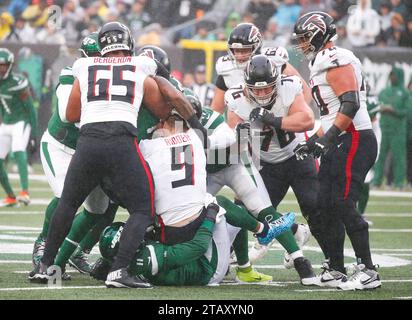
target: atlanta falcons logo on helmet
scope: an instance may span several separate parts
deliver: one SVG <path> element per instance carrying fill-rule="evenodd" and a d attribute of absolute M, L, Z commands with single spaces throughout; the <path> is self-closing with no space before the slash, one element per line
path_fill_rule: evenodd
<path fill-rule="evenodd" d="M 151 49 L 146 49 L 141 53 L 140 52 L 139 56 L 146 56 L 152 59 L 155 59 L 155 55 L 153 50 Z"/>
<path fill-rule="evenodd" d="M 255 26 L 254 25 L 251 29 L 248 39 L 251 42 L 257 42 L 260 37 L 261 37 L 259 29 Z"/>
<path fill-rule="evenodd" d="M 302 26 L 303 29 L 306 30 L 315 31 L 313 30 L 318 30 L 324 34 L 326 33 L 326 25 L 324 21 L 322 16 L 319 14 L 314 14 L 306 20 Z"/>

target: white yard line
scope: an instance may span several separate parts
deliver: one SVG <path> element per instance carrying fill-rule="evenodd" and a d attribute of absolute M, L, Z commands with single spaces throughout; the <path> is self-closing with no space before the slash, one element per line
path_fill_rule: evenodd
<path fill-rule="evenodd" d="M 0 231 L 15 231 L 19 230 L 30 231 L 39 231 L 43 229 L 39 228 L 33 227 L 17 226 L 1 225 L 0 225 Z"/>
<path fill-rule="evenodd" d="M 72 289 L 96 289 L 107 288 L 104 286 L 64 286 L 60 287 L 32 287 L 12 288 L 0 288 L 0 291 L 27 291 L 46 290 L 53 290 Z"/>
<path fill-rule="evenodd" d="M 376 232 L 393 233 L 411 233 L 412 231 L 412 229 L 391 229 L 375 228 L 371 228 L 370 227 L 369 232 Z"/>
<path fill-rule="evenodd" d="M 410 300 L 412 300 L 412 296 L 406 297 L 408 296 L 404 297 L 393 297 L 393 299 Z"/>

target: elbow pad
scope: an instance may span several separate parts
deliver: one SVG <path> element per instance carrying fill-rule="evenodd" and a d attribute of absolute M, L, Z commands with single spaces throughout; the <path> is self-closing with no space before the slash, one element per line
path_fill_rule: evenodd
<path fill-rule="evenodd" d="M 350 91 L 342 94 L 339 98 L 341 105 L 339 112 L 347 116 L 352 119 L 353 119 L 360 107 L 359 92 L 357 91 Z"/>

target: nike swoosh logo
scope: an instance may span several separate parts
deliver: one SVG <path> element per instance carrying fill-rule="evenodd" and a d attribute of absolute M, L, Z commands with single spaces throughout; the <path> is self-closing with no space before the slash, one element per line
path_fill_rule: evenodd
<path fill-rule="evenodd" d="M 338 279 L 326 279 L 326 280 L 322 278 L 319 280 L 323 283 L 329 282 L 335 280 L 340 280 Z"/>
<path fill-rule="evenodd" d="M 376 280 L 377 279 L 374 279 L 370 278 L 370 279 L 362 281 L 361 279 L 361 284 L 365 285 L 370 283 Z"/>

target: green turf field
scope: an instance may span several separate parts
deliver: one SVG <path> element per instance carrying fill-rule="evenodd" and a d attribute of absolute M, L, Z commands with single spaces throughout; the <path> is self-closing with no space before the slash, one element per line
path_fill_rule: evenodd
<path fill-rule="evenodd" d="M 213 299 L 295 299 L 412 299 L 412 194 L 388 195 L 382 192 L 371 197 L 367 216 L 373 223 L 370 234 L 372 251 L 374 255 L 374 262 L 380 264 L 380 272 L 383 283 L 382 289 L 366 292 L 342 292 L 335 290 L 312 287 L 305 287 L 299 284 L 297 273 L 293 270 L 287 270 L 282 267 L 283 251 L 279 246 L 274 246 L 266 257 L 255 266 L 258 270 L 273 276 L 274 282 L 269 285 L 241 285 L 231 282 L 225 283 L 217 287 L 156 287 L 150 290 L 106 289 L 103 283 L 67 268 L 72 276 L 72 281 L 64 282 L 62 289 L 50 289 L 43 285 L 31 284 L 26 277 L 31 268 L 31 254 L 33 242 L 39 232 L 42 225 L 44 209 L 52 195 L 46 181 L 31 179 L 31 195 L 33 202 L 30 206 L 15 208 L 0 208 L 0 299 L 194 299 L 198 300 Z M 311 260 L 318 273 L 322 257 L 312 238 L 305 249 L 305 253 Z M 299 212 L 293 196 L 289 193 L 280 208 L 281 212 L 290 211 Z M 348 263 L 355 262 L 347 241 L 345 256 Z M 116 220 L 126 220 L 127 212 L 122 211 L 117 215 Z M 17 176 L 14 174 L 12 181 L 15 188 L 19 192 Z M 94 250 L 93 259 L 97 258 L 98 251 Z M 0 198 L 5 197 L 1 189 Z M 303 221 L 299 214 L 298 221 Z"/>

